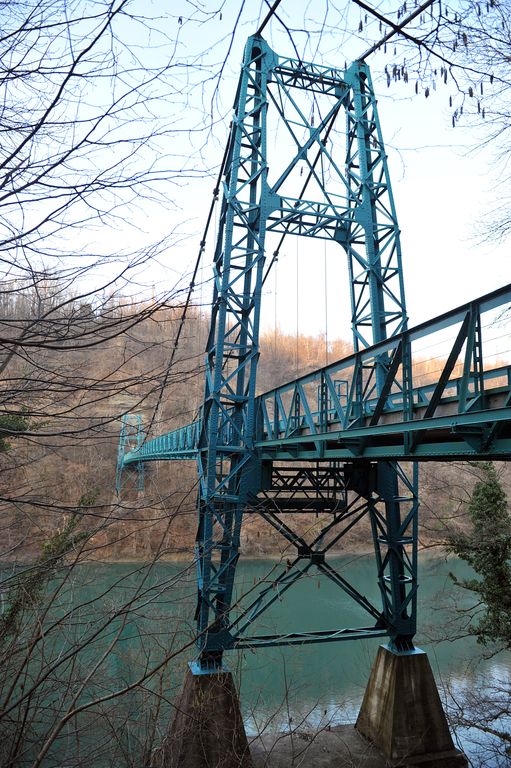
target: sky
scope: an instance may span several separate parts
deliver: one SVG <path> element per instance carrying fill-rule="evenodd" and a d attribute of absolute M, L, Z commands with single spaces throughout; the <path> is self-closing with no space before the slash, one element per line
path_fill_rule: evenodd
<path fill-rule="evenodd" d="M 407 306 L 411 326 L 423 321 L 509 282 L 506 244 L 482 243 L 480 233 L 491 218 L 498 195 L 499 168 L 492 145 L 483 150 L 474 149 L 479 137 L 473 127 L 461 121 L 453 128 L 448 96 L 457 93 L 451 82 L 438 84 L 425 68 L 417 96 L 414 81 L 387 86 L 382 72 L 389 57 L 399 61 L 406 56 L 397 43 L 395 52 L 375 54 L 368 59 L 373 75 L 401 235 Z M 162 273 L 155 267 L 151 278 L 156 287 L 191 271 L 209 207 L 214 176 L 224 148 L 243 48 L 248 35 L 254 32 L 267 9 L 264 3 L 248 0 L 244 3 L 226 1 L 220 11 L 206 20 L 188 2 L 180 24 L 177 51 L 215 72 L 227 54 L 221 78 L 194 88 L 189 104 L 191 121 L 203 112 L 205 124 L 211 104 L 215 122 L 204 144 L 204 135 L 185 137 L 182 151 L 196 170 L 211 168 L 209 175 L 182 184 L 169 211 L 146 213 L 152 230 L 176 230 L 178 242 L 162 263 Z M 336 246 L 312 243 L 304 238 L 288 238 L 278 265 L 264 289 L 262 323 L 264 330 L 278 328 L 286 333 L 327 334 L 328 338 L 350 338 L 349 289 L 344 251 Z M 362 53 L 381 34 L 376 23 L 371 24 L 352 3 L 292 0 L 283 0 L 278 10 L 284 22 L 297 28 L 291 33 L 302 58 L 340 67 Z M 275 52 L 294 56 L 287 32 L 275 18 L 264 33 Z M 208 305 L 213 239 L 211 234 L 200 276 L 203 285 L 194 294 L 194 301 Z M 379 3 L 385 12 L 397 10 L 396 2 Z M 211 12 L 218 6 L 208 0 L 201 7 Z"/>

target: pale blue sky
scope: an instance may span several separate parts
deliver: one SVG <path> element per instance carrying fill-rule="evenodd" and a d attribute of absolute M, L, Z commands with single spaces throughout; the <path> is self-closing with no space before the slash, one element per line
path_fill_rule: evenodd
<path fill-rule="evenodd" d="M 434 90 L 426 75 L 416 96 L 414 79 L 387 88 L 383 73 L 384 64 L 394 55 L 390 49 L 388 55 L 378 54 L 369 59 L 378 96 L 381 122 L 389 157 L 389 164 L 398 217 L 402 232 L 403 259 L 408 309 L 411 323 L 415 324 L 508 282 L 507 245 L 480 244 L 475 235 L 491 217 L 498 169 L 493 162 L 493 147 L 480 152 L 469 150 L 478 138 L 472 129 L 466 130 L 461 123 L 453 130 L 448 100 L 455 89 L 450 81 Z M 200 173 L 206 167 L 214 168 L 221 158 L 227 133 L 227 122 L 234 97 L 244 42 L 266 11 L 264 3 L 247 0 L 233 39 L 231 34 L 241 3 L 227 0 L 219 14 L 202 24 L 185 16 L 190 5 L 183 4 L 183 25 L 179 25 L 178 54 L 214 70 L 232 46 L 221 79 L 194 88 L 186 110 L 175 114 L 182 127 L 200 125 L 201 117 L 212 106 L 218 120 L 204 145 L 204 135 L 186 136 L 172 149 L 188 159 L 183 164 Z M 322 243 L 314 247 L 309 240 L 288 238 L 274 278 L 269 280 L 263 306 L 263 327 L 270 329 L 276 324 L 286 332 L 322 333 L 328 319 L 328 336 L 350 338 L 348 286 L 344 251 Z M 378 24 L 367 25 L 355 5 L 346 2 L 328 3 L 322 1 L 283 0 L 278 11 L 289 24 L 306 28 L 314 34 L 309 38 L 299 30 L 292 34 L 301 55 L 340 67 L 365 50 L 379 34 Z M 192 268 L 211 198 L 214 172 L 210 179 L 186 180 L 173 191 L 177 210 L 170 202 L 167 210 L 143 210 L 140 221 L 142 228 L 164 234 L 174 230 L 186 236 L 151 271 L 140 279 L 160 287 Z M 289 38 L 275 19 L 264 34 L 277 53 L 291 53 Z M 211 234 L 201 276 L 208 280 L 214 239 Z M 196 299 L 207 303 L 207 288 L 197 291 Z M 206 11 L 219 7 L 208 0 L 203 5 Z M 397 3 L 385 2 L 379 6 L 397 8 Z M 365 24 L 362 33 L 357 32 L 360 18 Z M 429 81 L 429 99 L 423 95 Z M 396 60 L 402 55 L 397 45 Z M 297 316 L 297 278 L 299 307 Z"/>

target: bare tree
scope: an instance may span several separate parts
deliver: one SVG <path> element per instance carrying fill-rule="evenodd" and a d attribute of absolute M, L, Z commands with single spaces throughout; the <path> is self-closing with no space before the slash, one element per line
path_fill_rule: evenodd
<path fill-rule="evenodd" d="M 178 633 L 162 630 L 164 622 L 174 621 L 189 593 L 186 565 L 180 575 L 155 576 L 151 565 L 162 556 L 173 521 L 194 503 L 186 484 L 142 505 L 133 493 L 121 506 L 114 497 L 115 455 L 120 416 L 128 410 L 153 408 L 163 385 L 186 382 L 197 362 L 194 343 L 185 345 L 169 371 L 169 355 L 188 281 L 181 265 L 174 265 L 175 282 L 152 292 L 162 258 L 168 260 L 184 232 L 157 221 L 172 204 L 176 182 L 197 174 L 193 153 L 182 154 L 175 139 L 183 133 L 200 147 L 209 131 L 208 120 L 179 120 L 192 89 L 213 74 L 189 61 L 178 40 L 182 23 L 175 14 L 153 11 L 137 0 L 16 0 L 1 3 L 0 70 L 0 522 L 3 534 L 1 547 L 0 690 L 0 762 L 2 766 L 54 764 L 65 759 L 69 765 L 122 759 L 127 764 L 148 761 L 159 710 L 171 690 L 165 660 L 190 641 L 186 620 Z M 122 568 L 110 584 L 96 583 L 94 562 L 124 539 L 139 542 L 142 530 L 151 544 L 142 554 L 148 565 Z M 116 659 L 126 652 L 125 635 L 137 632 L 140 664 L 134 666 L 131 681 L 116 678 Z M 146 738 L 133 723 L 135 709 L 147 719 Z M 181 584 L 172 601 L 161 597 L 177 580 Z M 196 11 L 202 23 L 212 14 Z M 79 584 L 81 599 L 72 598 Z"/>

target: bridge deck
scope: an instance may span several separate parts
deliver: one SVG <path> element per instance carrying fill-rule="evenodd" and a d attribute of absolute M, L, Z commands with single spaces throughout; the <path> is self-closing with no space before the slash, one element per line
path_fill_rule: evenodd
<path fill-rule="evenodd" d="M 502 365 L 494 338 L 509 340 L 506 324 L 511 323 L 511 284 L 386 341 L 260 395 L 256 401 L 258 420 L 255 446 L 261 458 L 277 460 L 352 460 L 357 458 L 439 460 L 484 458 L 507 459 L 511 457 L 511 365 Z M 142 461 L 194 459 L 199 448 L 202 423 L 200 418 L 191 424 L 147 441 L 140 449 L 124 455 L 124 466 Z M 236 443 L 220 422 L 219 431 L 227 455 L 236 451 Z M 437 370 L 427 373 L 428 361 L 421 350 L 438 349 Z"/>

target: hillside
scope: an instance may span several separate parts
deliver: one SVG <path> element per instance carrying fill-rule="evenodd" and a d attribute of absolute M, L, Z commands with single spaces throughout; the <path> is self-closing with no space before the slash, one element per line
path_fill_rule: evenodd
<path fill-rule="evenodd" d="M 193 462 L 152 463 L 146 466 L 144 492 L 136 491 L 136 473 L 127 474 L 120 499 L 115 495 L 115 474 L 121 414 L 128 412 L 141 413 L 148 435 L 158 435 L 193 420 L 203 395 L 202 355 L 208 332 L 208 317 L 195 308 L 189 313 L 172 367 L 168 369 L 182 308 L 138 305 L 131 301 L 117 300 L 104 305 L 99 313 L 82 306 L 52 312 L 52 339 L 55 335 L 55 323 L 61 323 L 60 344 L 44 345 L 45 323 L 36 322 L 30 332 L 39 345 L 33 356 L 29 344 L 6 356 L 3 375 L 4 412 L 24 412 L 29 423 L 28 432 L 10 440 L 11 449 L 0 455 L 2 466 L 2 516 L 4 533 L 2 559 L 27 561 L 37 556 L 43 543 L 66 524 L 72 514 L 80 514 L 80 528 L 93 536 L 84 544 L 87 555 L 106 560 L 145 560 L 155 557 L 191 556 L 196 527 L 195 506 L 196 470 Z M 295 376 L 347 355 L 351 346 L 345 341 L 330 342 L 327 355 L 324 337 L 292 337 L 277 331 L 262 335 L 258 383 L 260 392 L 272 388 Z M 456 518 L 473 482 L 470 466 L 428 464 L 421 467 L 421 543 L 429 548 L 441 541 L 445 522 Z M 242 534 L 242 550 L 247 556 L 263 556 L 281 547 L 272 529 L 256 515 L 247 515 Z M 3 307 L 3 338 L 15 337 L 18 318 L 27 314 L 27 307 L 18 304 Z M 342 545 L 342 549 L 371 550 L 370 526 L 359 524 Z M 301 535 L 312 535 L 323 518 L 303 513 L 296 525 Z M 422 362 L 426 376 L 438 363 Z"/>

